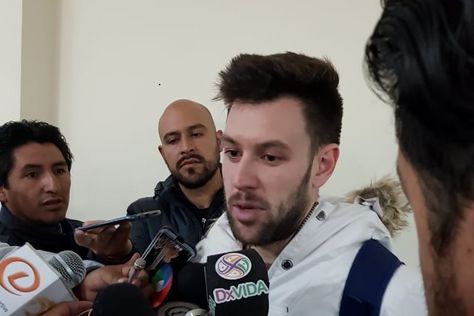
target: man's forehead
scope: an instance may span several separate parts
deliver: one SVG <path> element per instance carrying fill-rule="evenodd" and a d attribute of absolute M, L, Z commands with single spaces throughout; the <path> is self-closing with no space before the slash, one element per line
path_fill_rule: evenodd
<path fill-rule="evenodd" d="M 51 143 L 28 143 L 14 149 L 12 153 L 13 162 L 14 166 L 21 167 L 28 165 L 55 165 L 59 164 L 66 163 L 65 159 L 58 147 Z"/>
<path fill-rule="evenodd" d="M 288 145 L 296 142 L 300 143 L 303 138 L 309 140 L 309 136 L 305 128 L 305 122 L 298 104 L 286 104 L 287 100 L 283 99 L 278 102 L 271 102 L 254 105 L 254 104 L 245 105 L 240 103 L 236 107 L 232 107 L 227 118 L 224 133 L 224 139 L 238 141 L 243 141 L 255 143 L 264 143 L 281 142 Z"/>
<path fill-rule="evenodd" d="M 164 127 L 160 130 L 160 136 L 165 137 L 168 135 L 173 134 L 177 134 L 189 131 L 192 131 L 196 129 L 208 129 L 208 127 L 202 123 L 198 122 L 189 122 L 191 123 L 180 125 L 181 126 L 173 125 L 172 127 L 172 125 Z"/>
<path fill-rule="evenodd" d="M 280 138 L 264 137 L 250 137 L 238 134 L 231 136 L 233 134 L 224 133 L 221 139 L 224 145 L 231 145 L 246 146 L 264 149 L 265 148 L 273 148 L 290 149 L 291 145 Z"/>
<path fill-rule="evenodd" d="M 186 113 L 188 114 L 173 115 L 169 115 L 161 119 L 158 127 L 158 131 L 161 137 L 164 137 L 164 135 L 173 132 L 182 132 L 194 128 L 203 128 L 210 129 L 211 123 L 210 121 L 201 115 L 192 115 L 192 113 Z"/>

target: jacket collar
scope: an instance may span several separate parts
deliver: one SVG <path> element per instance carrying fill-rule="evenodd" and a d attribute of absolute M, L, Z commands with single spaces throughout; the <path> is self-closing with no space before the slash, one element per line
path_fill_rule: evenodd
<path fill-rule="evenodd" d="M 63 229 L 71 229 L 67 219 L 64 220 L 59 223 L 52 225 L 43 224 L 26 221 L 14 215 L 6 206 L 2 205 L 0 212 L 0 222 L 10 229 L 32 233 L 43 234 L 49 234 L 53 233 L 57 234 L 59 233 L 63 233 Z"/>

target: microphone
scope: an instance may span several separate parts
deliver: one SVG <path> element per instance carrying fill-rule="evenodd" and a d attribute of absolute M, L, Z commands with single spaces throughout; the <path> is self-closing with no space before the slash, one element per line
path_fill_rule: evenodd
<path fill-rule="evenodd" d="M 205 270 L 205 264 L 199 263 L 190 263 L 183 267 L 175 276 L 175 283 L 177 290 L 177 297 L 181 300 L 187 302 L 193 303 L 200 307 L 208 309 L 208 302 L 206 289 Z"/>
<path fill-rule="evenodd" d="M 48 261 L 49 265 L 59 273 L 61 279 L 66 286 L 70 289 L 72 289 L 81 283 L 84 278 L 86 274 L 86 268 L 83 262 L 81 257 L 76 253 L 70 250 L 66 250 L 58 253 L 52 256 Z"/>
<path fill-rule="evenodd" d="M 218 316 L 221 315 L 229 316 L 236 315 L 268 315 L 269 307 L 268 295 L 269 289 L 269 282 L 266 265 L 258 253 L 252 249 L 243 250 L 210 256 L 208 256 L 205 268 L 205 274 L 207 294 L 209 305 L 209 314 Z"/>
<path fill-rule="evenodd" d="M 227 316 L 238 315 L 268 315 L 269 306 L 268 295 L 269 283 L 266 265 L 256 251 L 252 249 L 244 250 L 209 256 L 206 264 L 194 263 L 188 264 L 179 271 L 176 276 L 177 291 L 180 299 L 209 309 L 209 315 L 223 315 Z"/>
<path fill-rule="evenodd" d="M 64 301 L 72 301 L 76 299 L 70 289 L 81 282 L 85 275 L 86 271 L 81 259 L 78 255 L 71 251 L 65 251 L 55 255 L 47 263 L 28 243 L 10 253 L 0 261 L 0 314 L 36 315 L 44 312 L 57 303 Z"/>
<path fill-rule="evenodd" d="M 155 316 L 155 314 L 149 303 L 136 286 L 128 283 L 117 283 L 119 284 L 114 284 L 107 287 L 98 293 L 92 307 L 91 316 L 128 316 L 132 315 L 137 316 Z"/>

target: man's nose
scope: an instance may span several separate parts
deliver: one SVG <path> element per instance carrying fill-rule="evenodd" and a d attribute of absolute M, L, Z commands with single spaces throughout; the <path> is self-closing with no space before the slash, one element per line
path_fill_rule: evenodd
<path fill-rule="evenodd" d="M 48 172 L 44 174 L 42 178 L 42 183 L 44 191 L 49 192 L 56 192 L 60 186 L 59 180 L 56 175 L 55 176 L 52 172 Z"/>
<path fill-rule="evenodd" d="M 236 189 L 241 190 L 255 189 L 258 184 L 258 172 L 256 164 L 250 157 L 242 156 L 239 162 L 233 164 L 235 168 L 233 175 L 233 185 Z"/>
<path fill-rule="evenodd" d="M 191 152 L 195 151 L 195 145 L 193 140 L 189 137 L 183 137 L 180 146 L 181 144 L 180 152 L 183 153 Z"/>

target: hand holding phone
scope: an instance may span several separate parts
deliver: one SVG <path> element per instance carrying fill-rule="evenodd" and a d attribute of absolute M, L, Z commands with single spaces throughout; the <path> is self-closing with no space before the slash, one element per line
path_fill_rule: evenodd
<path fill-rule="evenodd" d="M 130 240 L 130 231 L 131 227 L 129 223 L 131 221 L 138 220 L 161 214 L 160 210 L 154 210 L 149 212 L 126 216 L 121 217 L 106 221 L 85 225 L 75 229 L 74 238 L 77 244 L 81 246 L 86 247 L 93 251 L 98 257 L 106 258 L 110 261 L 115 261 L 119 262 L 128 256 L 133 249 L 133 246 Z"/>
<path fill-rule="evenodd" d="M 78 230 L 87 231 L 102 227 L 114 225 L 117 225 L 124 222 L 139 220 L 148 218 L 154 216 L 160 215 L 162 211 L 158 210 L 154 210 L 146 212 L 132 215 L 130 215 L 124 216 L 105 221 L 88 225 L 85 225 L 81 227 L 75 228 Z"/>

